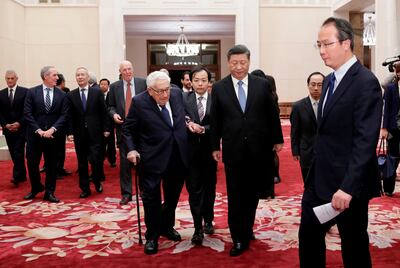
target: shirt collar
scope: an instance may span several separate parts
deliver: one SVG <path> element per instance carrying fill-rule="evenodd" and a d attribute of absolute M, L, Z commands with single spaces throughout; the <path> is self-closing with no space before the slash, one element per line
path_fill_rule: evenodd
<path fill-rule="evenodd" d="M 247 75 L 240 81 L 243 81 L 244 85 L 248 85 L 248 75 Z M 239 80 L 234 77 L 231 75 L 232 80 L 235 87 L 236 87 L 237 84 Z"/>
<path fill-rule="evenodd" d="M 43 91 L 44 90 L 46 90 L 48 88 L 50 89 L 51 92 L 54 88 L 54 87 L 47 87 L 46 85 L 42 84 Z"/>
<path fill-rule="evenodd" d="M 353 57 L 351 58 L 338 69 L 335 71 L 334 72 L 337 83 L 335 84 L 338 85 L 343 78 L 344 76 L 354 63 L 356 63 L 357 59 L 353 54 Z"/>
<path fill-rule="evenodd" d="M 318 104 L 319 100 L 316 100 L 309 95 L 309 98 L 312 104 L 314 104 L 316 101 Z"/>
<path fill-rule="evenodd" d="M 197 101 L 199 97 L 203 97 L 204 100 L 207 100 L 208 96 L 208 92 L 207 91 L 202 95 L 201 95 L 196 92 L 195 91 L 196 99 Z"/>
<path fill-rule="evenodd" d="M 15 86 L 10 88 L 9 86 L 9 89 L 13 89 L 14 93 L 16 91 L 17 85 L 15 85 Z"/>

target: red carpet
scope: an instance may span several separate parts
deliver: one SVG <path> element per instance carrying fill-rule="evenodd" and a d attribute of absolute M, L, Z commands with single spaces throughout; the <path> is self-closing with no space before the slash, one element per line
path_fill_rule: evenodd
<path fill-rule="evenodd" d="M 193 231 L 186 190 L 183 191 L 177 212 L 177 220 L 176 229 L 181 233 L 183 240 L 179 243 L 160 239 L 159 254 L 147 257 L 143 252 L 143 246 L 138 245 L 136 206 L 134 202 L 122 207 L 118 204 L 120 197 L 118 175 L 118 168 L 111 168 L 105 163 L 106 179 L 102 195 L 95 193 L 86 200 L 79 199 L 78 177 L 76 173 L 57 182 L 56 196 L 63 201 L 57 205 L 41 201 L 42 193 L 34 201 L 22 201 L 22 197 L 30 191 L 29 183 L 24 183 L 15 189 L 9 181 L 11 176 L 11 161 L 0 161 L 0 267 L 169 267 L 298 267 L 298 247 L 297 236 L 299 220 L 302 185 L 298 164 L 292 160 L 290 152 L 289 127 L 286 123 L 284 127 L 285 139 L 285 148 L 280 154 L 282 182 L 276 186 L 276 196 L 275 200 L 261 201 L 257 214 L 255 233 L 257 240 L 251 243 L 250 250 L 241 256 L 234 258 L 227 256 L 231 243 L 226 219 L 227 205 L 223 165 L 219 166 L 218 175 L 217 198 L 215 206 L 215 214 L 216 234 L 206 237 L 203 247 L 193 247 L 190 242 Z M 374 267 L 400 267 L 400 196 L 397 192 L 393 198 L 384 197 L 373 200 L 370 207 L 370 230 L 371 250 Z M 332 229 L 327 237 L 327 267 L 342 267 L 340 251 L 340 241 L 336 229 Z M 75 154 L 70 144 L 65 166 L 68 170 L 75 171 L 77 166 Z"/>

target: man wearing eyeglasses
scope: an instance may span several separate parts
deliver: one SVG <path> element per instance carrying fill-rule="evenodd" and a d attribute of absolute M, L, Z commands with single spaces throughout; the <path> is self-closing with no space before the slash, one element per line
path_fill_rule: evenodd
<path fill-rule="evenodd" d="M 136 77 L 134 77 L 134 71 L 131 61 L 123 60 L 120 65 L 119 68 L 121 79 L 111 84 L 107 100 L 108 111 L 109 115 L 114 121 L 116 130 L 117 146 L 119 148 L 120 162 L 120 185 L 122 197 L 120 203 L 121 205 L 125 205 L 132 200 L 132 184 L 131 169 L 129 162 L 126 158 L 127 152 L 121 141 L 121 130 L 130 106 L 132 97 L 146 90 L 146 84 L 145 79 Z"/>
<path fill-rule="evenodd" d="M 148 87 L 147 91 L 134 97 L 128 114 L 123 127 L 123 141 L 127 148 L 127 159 L 135 165 L 140 162 L 140 183 L 145 215 L 146 233 L 146 242 L 144 250 L 145 254 L 154 254 L 158 252 L 158 240 L 160 235 L 174 241 L 180 241 L 182 236 L 173 228 L 175 224 L 175 211 L 187 172 L 188 164 L 188 149 L 184 106 L 181 90 L 170 87 L 170 77 L 163 72 L 156 71 L 149 74 L 146 81 Z M 163 188 L 164 202 L 161 202 L 161 183 Z"/>
<path fill-rule="evenodd" d="M 378 178 L 378 171 L 376 155 L 376 146 L 378 142 L 382 109 L 382 95 L 380 85 L 376 77 L 357 60 L 353 52 L 354 44 L 354 34 L 351 24 L 345 20 L 331 17 L 324 22 L 319 31 L 317 45 L 320 55 L 326 66 L 332 67 L 333 72 L 326 77 L 323 84 L 321 99 L 318 109 L 317 134 L 314 149 L 314 159 L 306 181 L 302 202 L 302 209 L 299 233 L 299 247 L 300 267 L 325 267 L 325 234 L 336 223 L 341 237 L 342 256 L 344 267 L 372 267 L 369 249 L 368 224 L 368 208 L 369 200 L 380 195 L 380 182 Z M 314 212 L 313 208 L 330 202 L 330 207 L 341 214 L 321 225 Z"/>
<path fill-rule="evenodd" d="M 301 171 L 303 180 L 305 182 L 311 163 L 313 152 L 313 147 L 317 130 L 317 111 L 320 98 L 323 81 L 325 77 L 321 72 L 312 72 L 307 79 L 307 85 L 310 95 L 294 103 L 292 107 L 292 111 L 290 116 L 291 128 L 291 147 L 293 159 L 300 162 Z"/>

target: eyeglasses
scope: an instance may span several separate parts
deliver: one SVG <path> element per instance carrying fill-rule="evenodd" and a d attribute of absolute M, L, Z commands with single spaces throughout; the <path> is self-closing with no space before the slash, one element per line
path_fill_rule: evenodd
<path fill-rule="evenodd" d="M 170 87 L 167 88 L 159 90 L 155 90 L 154 88 L 150 88 L 157 94 L 155 95 L 160 95 L 166 93 L 168 93 L 170 89 Z"/>
<path fill-rule="evenodd" d="M 337 40 L 332 42 L 326 43 L 322 43 L 318 42 L 313 46 L 317 49 L 320 50 L 322 48 L 326 49 L 332 46 L 336 43 L 341 42 L 341 40 Z"/>

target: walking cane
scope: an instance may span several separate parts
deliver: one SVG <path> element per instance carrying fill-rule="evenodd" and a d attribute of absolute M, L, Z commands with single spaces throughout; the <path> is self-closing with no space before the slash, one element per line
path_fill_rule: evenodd
<path fill-rule="evenodd" d="M 138 176 L 139 170 L 139 160 L 135 168 L 135 181 L 136 203 L 137 211 L 138 225 L 139 243 L 141 245 L 143 245 L 141 230 L 141 219 L 140 214 L 139 197 L 139 186 L 138 182 L 139 178 Z"/>

